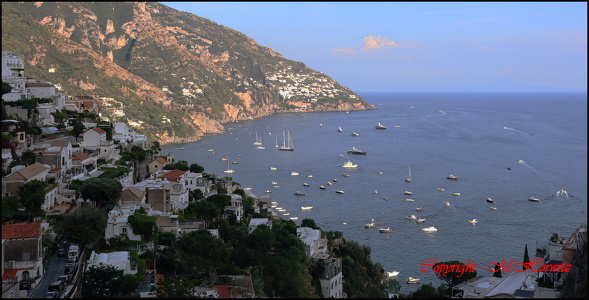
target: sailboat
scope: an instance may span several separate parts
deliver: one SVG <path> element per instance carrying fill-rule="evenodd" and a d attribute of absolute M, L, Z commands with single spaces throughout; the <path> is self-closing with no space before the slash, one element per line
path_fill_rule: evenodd
<path fill-rule="evenodd" d="M 411 182 L 412 181 L 411 174 L 410 165 L 408 170 L 410 171 L 408 171 L 409 173 L 408 177 L 404 180 L 407 182 Z"/>
<path fill-rule="evenodd" d="M 256 134 L 255 143 L 254 141 L 253 145 L 262 145 L 261 138 L 261 137 L 259 138 L 257 134 L 257 132 L 254 134 Z"/>
<path fill-rule="evenodd" d="M 227 162 L 228 167 L 227 165 L 227 170 L 224 171 L 224 173 L 234 173 L 234 170 L 230 169 L 229 166 L 229 161 L 227 161 L 228 163 Z"/>
<path fill-rule="evenodd" d="M 284 137 L 284 130 L 283 132 L 283 145 L 279 147 L 278 146 L 278 150 L 285 151 L 292 151 L 294 150 L 294 146 L 291 138 L 290 131 L 288 131 L 288 139 L 287 141 Z"/>

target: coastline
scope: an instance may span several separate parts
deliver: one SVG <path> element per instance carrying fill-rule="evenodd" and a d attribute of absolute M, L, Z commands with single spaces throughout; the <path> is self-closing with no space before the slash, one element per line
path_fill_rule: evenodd
<path fill-rule="evenodd" d="M 259 120 L 273 115 L 280 114 L 309 113 L 324 113 L 333 112 L 356 111 L 376 110 L 376 105 L 367 103 L 366 106 L 361 107 L 353 106 L 347 106 L 346 110 L 339 107 L 335 108 L 324 107 L 323 109 L 319 110 L 318 109 L 312 110 L 284 110 L 255 118 L 251 117 L 240 119 L 230 122 L 226 122 L 220 123 L 222 129 L 218 132 L 203 132 L 202 134 L 189 137 L 174 137 L 162 136 L 158 137 L 158 141 L 161 146 L 165 145 L 169 145 L 189 143 L 201 141 L 206 137 L 220 135 L 226 133 L 225 127 L 230 124 L 238 124 L 243 121 L 248 121 Z"/>

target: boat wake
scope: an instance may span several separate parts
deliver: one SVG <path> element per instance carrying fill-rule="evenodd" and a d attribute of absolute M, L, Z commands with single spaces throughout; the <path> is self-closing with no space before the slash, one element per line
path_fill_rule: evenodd
<path fill-rule="evenodd" d="M 528 168 L 539 174 L 541 174 L 541 172 L 540 172 L 536 169 L 531 166 L 528 165 L 525 161 L 521 160 L 519 160 L 519 164 Z"/>

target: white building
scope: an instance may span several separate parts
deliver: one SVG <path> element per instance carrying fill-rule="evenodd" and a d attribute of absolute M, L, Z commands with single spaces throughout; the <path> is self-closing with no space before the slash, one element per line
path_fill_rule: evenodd
<path fill-rule="evenodd" d="M 342 266 L 342 262 L 340 258 L 329 258 L 321 260 L 324 266 L 324 271 L 320 278 L 320 282 L 322 290 L 322 293 L 325 298 L 343 298 L 343 281 Z"/>
<path fill-rule="evenodd" d="M 88 261 L 86 270 L 89 270 L 91 266 L 113 266 L 118 270 L 122 270 L 124 275 L 137 273 L 137 266 L 136 262 L 129 260 L 129 251 L 118 251 L 107 253 L 100 253 L 98 254 L 93 250 Z"/>
<path fill-rule="evenodd" d="M 297 230 L 297 236 L 305 245 L 305 251 L 306 255 L 310 258 L 317 258 L 328 254 L 328 247 L 326 238 L 321 238 L 321 231 L 317 230 L 307 227 L 298 227 Z"/>
<path fill-rule="evenodd" d="M 91 154 L 96 154 L 96 158 L 102 158 L 108 160 L 114 158 L 114 144 L 112 140 L 107 140 L 106 133 L 103 129 L 97 128 L 93 128 L 83 133 L 83 141 L 79 143 L 80 148 L 84 148 L 86 153 Z"/>
<path fill-rule="evenodd" d="M 257 227 L 261 225 L 265 225 L 269 227 L 271 230 L 272 226 L 272 220 L 270 220 L 266 218 L 252 218 L 248 226 L 248 234 L 251 234 Z"/>

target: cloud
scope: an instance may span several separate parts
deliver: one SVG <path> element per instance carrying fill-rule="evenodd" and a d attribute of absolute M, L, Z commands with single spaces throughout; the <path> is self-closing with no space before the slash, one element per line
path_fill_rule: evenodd
<path fill-rule="evenodd" d="M 351 54 L 357 53 L 360 51 L 365 51 L 373 49 L 384 48 L 392 48 L 400 46 L 393 41 L 389 41 L 387 37 L 383 38 L 379 35 L 380 36 L 368 36 L 364 37 L 364 44 L 356 47 L 355 48 L 343 47 L 335 49 L 331 51 Z"/>
<path fill-rule="evenodd" d="M 495 48 L 494 47 L 486 46 L 476 46 L 475 49 L 478 50 L 489 52 L 495 50 Z"/>

